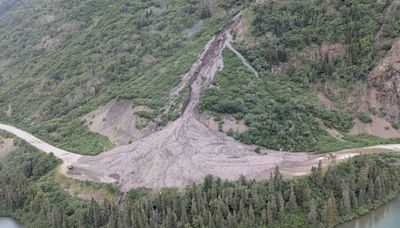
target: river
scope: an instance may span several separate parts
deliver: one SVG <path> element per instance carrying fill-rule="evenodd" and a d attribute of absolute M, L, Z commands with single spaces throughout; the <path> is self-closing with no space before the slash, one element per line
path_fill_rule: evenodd
<path fill-rule="evenodd" d="M 388 203 L 370 212 L 365 215 L 344 224 L 337 226 L 337 228 L 396 228 L 400 227 L 400 195 Z"/>
<path fill-rule="evenodd" d="M 22 228 L 25 227 L 14 219 L 9 217 L 0 217 L 0 228 Z"/>

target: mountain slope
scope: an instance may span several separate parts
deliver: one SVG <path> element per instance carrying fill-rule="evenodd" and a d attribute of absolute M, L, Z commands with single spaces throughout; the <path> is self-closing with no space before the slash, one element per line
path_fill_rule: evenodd
<path fill-rule="evenodd" d="M 400 138 L 400 132 L 397 126 L 397 111 L 399 106 L 396 100 L 396 79 L 392 75 L 394 71 L 389 69 L 398 59 L 396 37 L 400 36 L 398 21 L 400 15 L 397 1 L 378 2 L 374 1 L 273 1 L 261 2 L 247 11 L 237 30 L 235 45 L 255 69 L 263 74 L 259 79 L 249 77 L 247 73 L 232 69 L 228 69 L 216 79 L 214 86 L 206 92 L 200 105 L 200 109 L 215 117 L 221 129 L 229 128 L 224 126 L 224 120 L 234 118 L 238 121 L 244 121 L 248 130 L 244 132 L 237 132 L 228 129 L 224 131 L 243 142 L 260 145 L 270 148 L 297 151 L 329 151 L 371 144 L 394 141 L 380 138 Z M 365 97 L 372 86 L 373 81 L 381 80 L 378 94 L 380 100 L 385 100 L 384 96 L 388 97 L 380 107 L 364 109 Z M 387 71 L 381 70 L 379 79 L 373 79 L 371 75 L 382 65 Z M 394 43 L 386 58 L 382 58 Z"/>
<path fill-rule="evenodd" d="M 242 9 L 246 9 L 234 32 L 232 45 L 241 56 L 241 62 L 217 74 L 215 82 L 200 98 L 199 116 L 242 142 L 279 150 L 302 151 L 330 151 L 373 144 L 396 142 L 398 120 L 383 114 L 396 112 L 397 103 L 392 102 L 375 112 L 371 108 L 363 109 L 364 99 L 368 93 L 368 74 L 391 47 L 393 42 L 399 35 L 397 1 L 255 1 L 138 1 L 32 1 L 2 1 L 2 13 L 0 17 L 0 100 L 3 110 L 0 120 L 18 126 L 59 147 L 82 154 L 97 154 L 114 146 L 127 144 L 161 129 L 181 115 L 188 99 L 190 67 L 213 33 Z M 113 104 L 123 104 L 126 124 L 116 121 L 119 112 L 106 111 Z M 223 58 L 227 62 L 231 62 L 233 53 L 226 51 Z M 375 119 L 380 131 L 365 130 L 374 128 L 370 121 Z M 249 67 L 254 69 L 259 77 L 244 69 Z"/>
<path fill-rule="evenodd" d="M 213 3 L 212 9 L 201 1 L 60 1 L 14 1 L 16 6 L 4 12 L 0 18 L 0 64 L 1 68 L 0 86 L 1 104 L 3 108 L 1 120 L 18 125 L 63 148 L 80 153 L 97 153 L 112 146 L 107 138 L 89 132 L 80 119 L 87 113 L 114 98 L 130 99 L 136 105 L 144 105 L 158 115 L 170 90 L 178 83 L 182 75 L 187 71 L 197 55 L 215 30 L 226 21 L 235 10 L 230 11 L 230 6 L 235 6 L 236 0 L 227 6 L 223 1 Z M 171 114 L 163 116 L 164 122 L 176 117 L 178 110 L 170 110 Z M 187 31 L 200 21 L 202 26 L 191 31 L 190 38 Z"/>

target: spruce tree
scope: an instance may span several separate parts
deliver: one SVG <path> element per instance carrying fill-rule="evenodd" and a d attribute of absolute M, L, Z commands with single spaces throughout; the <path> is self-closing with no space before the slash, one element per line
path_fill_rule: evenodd
<path fill-rule="evenodd" d="M 346 213 L 350 212 L 351 208 L 350 196 L 348 188 L 348 187 L 347 183 L 343 188 L 341 204 L 343 205 L 343 212 Z"/>
<path fill-rule="evenodd" d="M 311 199 L 310 204 L 309 213 L 308 211 L 307 217 L 310 223 L 314 226 L 316 225 L 318 217 L 318 213 L 317 213 L 315 204 L 314 199 Z"/>
<path fill-rule="evenodd" d="M 284 215 L 285 215 L 284 204 L 284 200 L 281 192 L 279 190 L 277 198 L 278 213 L 278 217 L 279 219 L 283 219 Z"/>
<path fill-rule="evenodd" d="M 296 196 L 297 202 L 301 205 L 309 200 L 310 200 L 311 192 L 308 182 L 305 178 L 303 178 L 299 180 L 297 185 L 295 187 L 296 192 Z"/>
<path fill-rule="evenodd" d="M 298 205 L 297 204 L 296 197 L 293 185 L 291 185 L 290 196 L 289 196 L 288 207 L 289 211 L 293 212 L 297 209 Z"/>
<path fill-rule="evenodd" d="M 326 221 L 329 227 L 334 225 L 337 217 L 337 210 L 336 201 L 333 193 L 331 193 L 331 195 L 329 199 L 328 200 L 327 204 L 325 208 L 325 223 Z"/>

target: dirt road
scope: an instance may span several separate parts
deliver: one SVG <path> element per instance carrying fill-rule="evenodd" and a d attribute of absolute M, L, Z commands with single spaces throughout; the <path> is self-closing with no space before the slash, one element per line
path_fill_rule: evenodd
<path fill-rule="evenodd" d="M 75 162 L 80 158 L 83 156 L 81 155 L 72 153 L 58 148 L 46 143 L 43 141 L 37 138 L 31 134 L 12 126 L 4 124 L 0 124 L 0 129 L 8 132 L 13 134 L 22 139 L 36 148 L 43 152 L 48 153 L 46 154 L 52 153 L 58 158 L 62 160 L 63 160 L 62 170 L 65 174 L 66 170 L 66 166 Z"/>

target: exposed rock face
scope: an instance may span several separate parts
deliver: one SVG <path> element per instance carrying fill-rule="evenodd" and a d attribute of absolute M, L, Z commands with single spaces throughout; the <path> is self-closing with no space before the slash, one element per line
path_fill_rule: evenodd
<path fill-rule="evenodd" d="M 385 119 L 392 123 L 400 121 L 400 37 L 393 42 L 391 50 L 386 54 L 384 58 L 380 60 L 376 66 L 371 72 L 369 76 L 369 85 L 366 103 L 369 110 L 375 109 L 376 110 L 383 110 L 386 114 Z"/>

